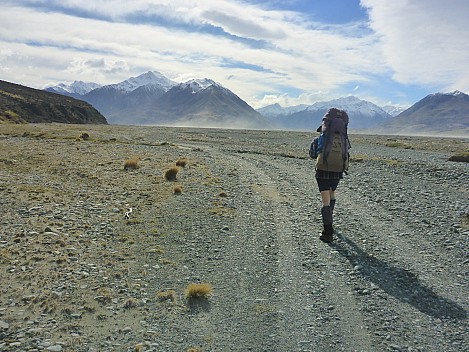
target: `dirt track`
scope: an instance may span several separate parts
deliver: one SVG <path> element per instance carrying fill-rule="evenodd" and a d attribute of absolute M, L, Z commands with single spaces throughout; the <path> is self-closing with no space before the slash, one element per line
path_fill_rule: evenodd
<path fill-rule="evenodd" d="M 353 136 L 351 172 L 340 184 L 335 219 L 338 234 L 334 243 L 328 246 L 317 239 L 320 228 L 319 198 L 313 174 L 313 161 L 306 157 L 311 133 L 236 131 L 104 126 L 33 125 L 2 128 L 0 135 L 0 177 L 2 228 L 0 235 L 0 350 L 129 351 L 197 351 L 433 351 L 468 351 L 468 248 L 469 176 L 467 164 L 446 162 L 453 151 L 468 151 L 468 140 L 447 140 L 451 150 L 428 138 Z M 214 286 L 210 299 L 186 300 L 183 293 L 188 283 L 205 282 Z M 188 165 L 179 171 L 176 183 L 165 180 L 162 173 L 182 157 L 188 158 Z M 138 170 L 123 171 L 123 161 L 135 155 L 142 157 Z M 175 291 L 174 300 L 161 300 L 158 293 Z M 76 139 L 85 131 L 91 136 L 88 141 Z M 129 207 L 133 209 L 129 220 L 123 217 Z M 182 186 L 182 194 L 174 194 L 174 186 Z"/>

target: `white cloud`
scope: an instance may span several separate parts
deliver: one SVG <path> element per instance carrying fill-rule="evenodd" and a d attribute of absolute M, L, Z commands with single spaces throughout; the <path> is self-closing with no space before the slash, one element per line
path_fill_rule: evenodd
<path fill-rule="evenodd" d="M 378 61 L 373 53 L 374 38 L 360 37 L 344 37 L 343 34 L 308 28 L 302 25 L 300 18 L 290 13 L 263 10 L 244 3 L 232 1 L 209 2 L 203 1 L 134 1 L 123 7 L 121 1 L 110 1 L 102 2 L 69 0 L 54 3 L 68 9 L 69 14 L 57 12 L 41 12 L 35 9 L 12 6 L 1 11 L 0 18 L 2 24 L 0 37 L 7 48 L 14 43 L 35 43 L 25 51 L 31 52 L 31 62 L 42 56 L 41 51 L 54 51 L 58 57 L 48 56 L 57 63 L 64 75 L 63 80 L 72 80 L 72 74 L 80 73 L 82 80 L 107 76 L 114 81 L 127 78 L 129 73 L 139 75 L 138 69 L 155 69 L 163 73 L 174 72 L 181 78 L 210 77 L 225 85 L 246 100 L 258 98 L 264 92 L 273 90 L 281 95 L 283 87 L 292 86 L 304 91 L 314 91 L 333 88 L 351 80 L 364 80 L 363 75 L 374 70 L 378 72 L 384 68 L 371 64 Z M 127 16 L 145 11 L 146 16 L 170 14 L 176 23 L 209 24 L 221 27 L 227 33 L 247 39 L 261 40 L 266 44 L 259 49 L 235 38 L 203 32 L 187 31 L 184 26 L 169 29 L 155 24 L 138 24 L 122 22 Z M 226 59 L 266 69 L 257 71 L 233 67 L 227 68 L 220 64 Z M 97 18 L 75 17 L 72 13 L 86 10 Z M 96 19 L 106 16 L 119 21 L 115 22 Z M 117 62 L 125 63 L 118 67 L 106 67 Z M 91 63 L 102 63 L 97 68 Z M 31 82 L 37 86 L 40 82 Z"/>
<path fill-rule="evenodd" d="M 371 27 L 379 37 L 385 59 L 394 72 L 394 78 L 400 82 L 407 84 L 417 84 L 430 85 L 440 88 L 469 90 L 469 42 L 467 38 L 469 31 L 469 2 L 465 0 L 451 0 L 447 1 L 431 0 L 410 1 L 406 0 L 383 1 L 377 0 L 362 0 L 361 3 L 369 9 Z"/>
<path fill-rule="evenodd" d="M 252 105 L 258 107 L 265 102 L 276 100 L 286 106 L 298 103 L 309 103 L 313 99 L 327 98 L 325 91 L 332 98 L 344 92 L 345 87 L 365 86 L 373 79 L 393 72 L 395 79 L 405 83 L 431 84 L 469 90 L 466 64 L 469 51 L 463 35 L 468 30 L 460 8 L 467 8 L 464 1 L 450 0 L 460 7 L 455 13 L 450 12 L 451 6 L 428 0 L 413 2 L 401 0 L 390 2 L 367 0 L 361 2 L 369 8 L 372 32 L 362 23 L 354 23 L 341 26 L 307 22 L 300 13 L 267 10 L 240 0 L 205 1 L 201 0 L 114 0 L 102 1 L 80 0 L 51 0 L 47 2 L 36 0 L 5 0 L 0 5 L 0 70 L 4 79 L 35 87 L 77 79 L 105 84 L 117 82 L 151 69 L 159 71 L 175 81 L 182 81 L 192 78 L 208 77 L 224 85 Z M 444 18 L 451 17 L 451 21 L 438 20 L 438 13 Z"/>

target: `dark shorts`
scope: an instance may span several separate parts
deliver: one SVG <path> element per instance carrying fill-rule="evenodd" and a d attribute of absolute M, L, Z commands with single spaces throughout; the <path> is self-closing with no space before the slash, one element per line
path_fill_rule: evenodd
<path fill-rule="evenodd" d="M 316 178 L 318 186 L 320 192 L 325 191 L 331 190 L 334 191 L 337 189 L 340 179 L 328 179 Z"/>

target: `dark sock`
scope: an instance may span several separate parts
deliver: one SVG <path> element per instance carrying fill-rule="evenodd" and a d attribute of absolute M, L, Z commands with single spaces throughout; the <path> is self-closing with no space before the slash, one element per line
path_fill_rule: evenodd
<path fill-rule="evenodd" d="M 331 212 L 335 211 L 334 210 L 335 204 L 336 203 L 336 199 L 332 199 L 330 200 L 330 204 Z"/>

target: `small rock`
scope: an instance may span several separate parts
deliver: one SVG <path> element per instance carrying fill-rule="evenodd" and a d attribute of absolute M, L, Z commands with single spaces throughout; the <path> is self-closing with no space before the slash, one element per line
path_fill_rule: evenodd
<path fill-rule="evenodd" d="M 9 324 L 3 321 L 0 321 L 0 328 L 1 330 L 5 330 L 9 329 Z"/>
<path fill-rule="evenodd" d="M 53 345 L 49 347 L 48 346 L 47 351 L 56 352 L 61 352 L 63 348 L 61 345 Z"/>

